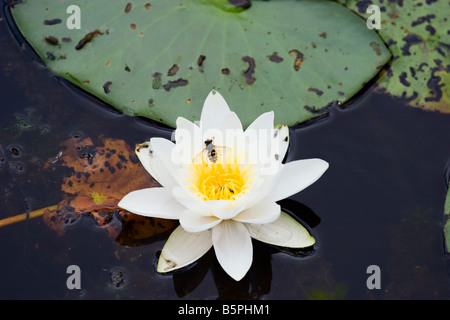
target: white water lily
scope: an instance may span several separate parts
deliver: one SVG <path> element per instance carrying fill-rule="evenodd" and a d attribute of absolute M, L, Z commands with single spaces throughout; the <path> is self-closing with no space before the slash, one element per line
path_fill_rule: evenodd
<path fill-rule="evenodd" d="M 212 247 L 221 266 L 236 282 L 243 278 L 252 264 L 253 252 L 251 238 L 282 247 L 303 248 L 314 244 L 315 240 L 301 224 L 282 211 L 276 202 L 299 192 L 313 183 L 328 169 L 328 163 L 320 159 L 308 159 L 282 163 L 288 147 L 289 131 L 285 125 L 274 128 L 274 113 L 270 112 L 262 114 L 244 131 L 237 115 L 231 111 L 223 97 L 217 91 L 212 91 L 205 100 L 199 125 L 180 117 L 176 120 L 177 127 L 174 133 L 175 142 L 161 138 L 155 138 L 137 147 L 136 154 L 149 173 L 160 183 L 162 187 L 143 189 L 129 193 L 119 202 L 119 207 L 136 214 L 153 217 L 179 220 L 180 224 L 171 234 L 163 248 L 158 262 L 157 271 L 163 273 L 184 267 L 200 258 Z"/>

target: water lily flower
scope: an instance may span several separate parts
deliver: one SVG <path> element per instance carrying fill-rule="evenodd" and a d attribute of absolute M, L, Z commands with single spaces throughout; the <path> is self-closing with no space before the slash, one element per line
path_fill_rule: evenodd
<path fill-rule="evenodd" d="M 136 153 L 145 169 L 160 183 L 161 187 L 138 190 L 128 194 L 119 202 L 119 207 L 133 213 L 145 216 L 179 220 L 180 225 L 172 232 L 163 248 L 158 263 L 157 272 L 164 273 L 184 267 L 197 260 L 213 247 L 218 261 L 224 270 L 236 281 L 241 280 L 249 270 L 253 259 L 252 238 L 271 244 L 284 247 L 301 248 L 312 246 L 316 241 L 299 222 L 282 211 L 277 202 L 298 193 L 319 179 L 328 167 L 328 163 L 320 159 L 307 159 L 281 163 L 288 149 L 289 137 L 288 127 L 283 125 L 274 127 L 274 112 L 268 112 L 261 115 L 244 131 L 237 115 L 231 111 L 223 97 L 216 91 L 212 91 L 205 100 L 199 124 L 194 123 L 182 117 L 177 118 L 174 134 L 175 142 L 162 138 L 152 138 L 147 142 L 137 146 Z"/>

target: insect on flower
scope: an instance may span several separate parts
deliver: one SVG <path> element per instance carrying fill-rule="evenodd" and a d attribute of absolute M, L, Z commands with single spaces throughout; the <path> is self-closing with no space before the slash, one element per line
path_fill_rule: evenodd
<path fill-rule="evenodd" d="M 226 157 L 226 152 L 230 149 L 225 146 L 214 145 L 214 136 L 213 138 L 209 138 L 204 141 L 205 148 L 193 159 L 193 163 L 201 163 L 206 164 L 217 163 L 220 159 L 219 163 L 223 161 Z"/>

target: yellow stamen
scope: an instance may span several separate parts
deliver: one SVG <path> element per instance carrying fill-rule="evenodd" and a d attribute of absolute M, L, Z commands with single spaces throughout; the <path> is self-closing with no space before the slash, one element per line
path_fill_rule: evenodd
<path fill-rule="evenodd" d="M 189 167 L 190 170 L 189 175 L 186 179 L 189 188 L 198 196 L 203 200 L 235 200 L 247 192 L 250 185 L 253 180 L 253 171 L 251 165 L 241 165 L 233 161 L 233 163 L 215 163 L 191 164 Z"/>

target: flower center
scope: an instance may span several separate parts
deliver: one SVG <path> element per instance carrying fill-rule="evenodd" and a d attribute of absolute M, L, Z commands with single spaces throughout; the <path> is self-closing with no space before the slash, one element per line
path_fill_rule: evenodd
<path fill-rule="evenodd" d="M 250 184 L 253 180 L 253 171 L 250 164 L 246 166 L 233 163 L 234 164 L 211 163 L 209 164 L 191 164 L 188 180 L 189 182 L 188 187 L 199 197 L 203 200 L 235 200 L 247 192 L 249 188 Z"/>

